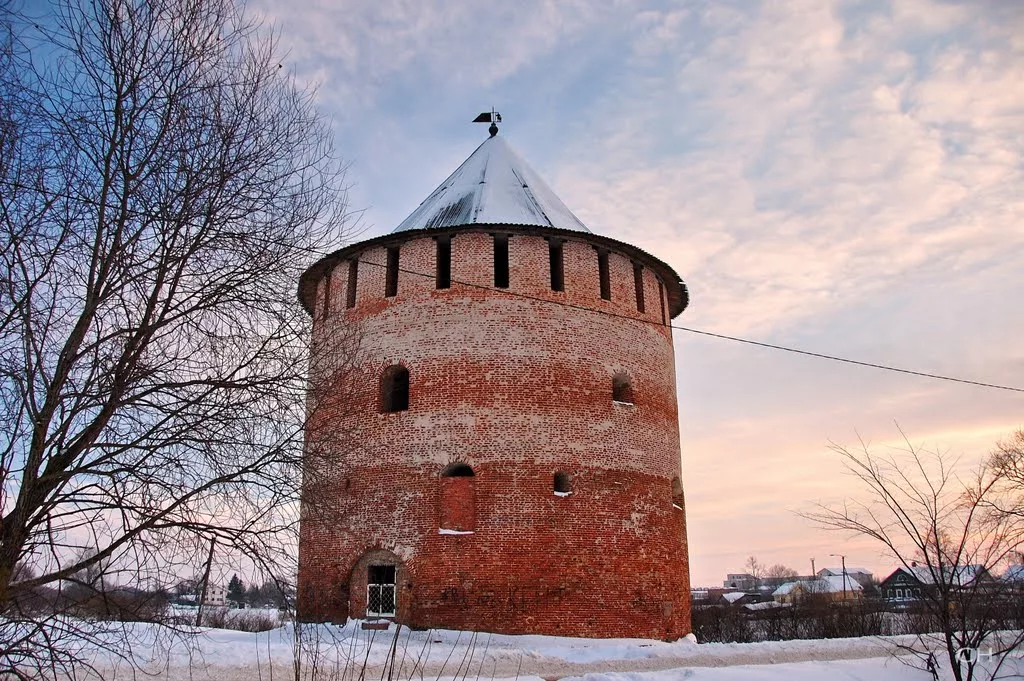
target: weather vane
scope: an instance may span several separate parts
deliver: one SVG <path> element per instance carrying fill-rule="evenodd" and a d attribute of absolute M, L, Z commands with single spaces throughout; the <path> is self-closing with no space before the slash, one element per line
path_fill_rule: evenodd
<path fill-rule="evenodd" d="M 487 122 L 492 123 L 488 129 L 491 137 L 495 136 L 498 132 L 498 128 L 496 124 L 502 121 L 501 115 L 492 108 L 491 112 L 484 112 L 478 115 L 473 121 L 475 123 L 482 123 Z"/>

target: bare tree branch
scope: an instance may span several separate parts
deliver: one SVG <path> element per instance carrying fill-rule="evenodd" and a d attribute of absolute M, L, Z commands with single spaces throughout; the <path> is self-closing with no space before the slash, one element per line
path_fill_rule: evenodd
<path fill-rule="evenodd" d="M 80 663 L 75 642 L 88 630 L 107 641 L 110 628 L 62 616 L 74 589 L 112 602 L 111 592 L 191 575 L 211 539 L 229 555 L 243 557 L 276 580 L 288 581 L 293 564 L 303 466 L 314 485 L 318 452 L 336 451 L 347 434 L 336 433 L 334 444 L 303 443 L 303 426 L 319 409 L 317 397 L 307 398 L 308 321 L 294 298 L 295 282 L 314 252 L 340 237 L 347 218 L 341 166 L 332 155 L 329 127 L 313 108 L 313 97 L 280 68 L 281 56 L 270 32 L 245 17 L 229 0 L 60 0 L 45 18 L 25 16 L 5 5 L 0 10 L 0 501 L 0 674 L 33 668 L 39 673 L 66 673 Z M 330 353 L 335 367 L 352 366 L 339 357 L 358 348 L 351 335 L 319 340 L 318 354 Z M 335 369 L 335 384 L 358 379 Z"/>
<path fill-rule="evenodd" d="M 876 454 L 863 440 L 858 451 L 832 444 L 862 493 L 835 506 L 821 505 L 801 515 L 822 527 L 871 538 L 905 570 L 921 582 L 924 608 L 942 642 L 949 667 L 956 681 L 971 681 L 984 671 L 977 657 L 963 656 L 961 649 L 980 650 L 983 644 L 996 645 L 1001 653 L 1018 648 L 1024 640 L 1022 632 L 1000 632 L 1014 601 L 1008 585 L 995 577 L 997 569 L 1006 565 L 1021 548 L 1024 536 L 1020 517 L 1002 511 L 999 501 L 1007 499 L 1007 469 L 999 466 L 999 455 L 964 479 L 956 474 L 959 461 L 945 453 L 921 450 L 901 431 L 904 447 L 889 455 Z M 929 654 L 934 638 L 922 634 L 914 650 L 922 664 L 935 659 Z"/>

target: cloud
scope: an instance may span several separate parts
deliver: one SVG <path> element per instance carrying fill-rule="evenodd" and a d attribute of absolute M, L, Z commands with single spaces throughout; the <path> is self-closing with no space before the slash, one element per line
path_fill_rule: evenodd
<path fill-rule="evenodd" d="M 302 73 L 315 73 L 321 82 L 324 101 L 346 117 L 393 99 L 396 84 L 405 86 L 398 105 L 437 100 L 437 96 L 463 88 L 482 88 L 501 81 L 579 37 L 610 3 L 544 0 L 493 4 L 473 9 L 458 3 L 381 0 L 342 3 L 314 0 L 283 5 L 265 2 L 257 4 L 260 14 L 283 29 L 294 61 Z M 432 84 L 431 88 L 416 87 L 427 82 Z M 390 115 L 402 116 L 397 110 Z"/>
<path fill-rule="evenodd" d="M 296 70 L 320 83 L 320 99 L 335 121 L 341 151 L 353 161 L 354 198 L 375 233 L 391 229 L 464 159 L 485 134 L 467 121 L 493 103 L 505 116 L 504 133 L 584 222 L 599 233 L 638 245 L 676 267 L 692 291 L 692 304 L 677 323 L 887 364 L 1020 386 L 1024 378 L 1023 320 L 1018 309 L 1024 294 L 1024 97 L 1024 15 L 1014 3 L 896 2 L 753 2 L 634 3 L 538 1 L 468 8 L 461 3 L 384 1 L 336 3 L 308 0 L 284 7 L 263 2 L 261 11 L 279 20 Z M 802 501 L 852 493 L 827 442 L 854 442 L 857 433 L 882 445 L 894 440 L 896 420 L 913 439 L 979 459 L 997 439 L 1022 425 L 1017 395 L 959 386 L 731 344 L 676 332 L 680 413 L 694 583 L 714 583 L 754 552 L 767 562 L 826 561 L 826 546 L 872 568 L 888 565 L 871 546 L 816 532 L 790 512 Z"/>
<path fill-rule="evenodd" d="M 964 269 L 1018 255 L 1024 247 L 1024 231 L 1016 227 L 1022 214 L 1021 122 L 1021 59 L 1006 49 L 937 45 L 919 54 L 909 51 L 914 42 L 951 32 L 993 36 L 982 16 L 964 28 L 965 12 L 960 8 L 919 4 L 896 14 L 870 17 L 860 28 L 845 25 L 833 6 L 817 3 L 773 4 L 747 16 L 726 12 L 645 14 L 634 52 L 642 65 L 661 51 L 669 61 L 623 96 L 608 99 L 599 119 L 631 122 L 597 144 L 587 139 L 589 154 L 577 164 L 560 169 L 558 181 L 584 221 L 637 242 L 674 263 L 693 283 L 696 320 L 711 328 L 739 333 L 762 333 L 879 292 L 914 271 Z M 700 135 L 689 147 L 652 159 L 650 149 L 673 146 L 672 125 L 680 122 L 685 135 Z M 697 57 L 687 46 L 687 34 L 721 30 Z"/>

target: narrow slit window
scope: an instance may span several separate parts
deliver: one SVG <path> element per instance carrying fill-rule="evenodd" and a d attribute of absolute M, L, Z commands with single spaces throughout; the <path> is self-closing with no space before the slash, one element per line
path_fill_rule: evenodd
<path fill-rule="evenodd" d="M 358 259 L 352 259 L 349 264 L 349 269 L 347 287 L 346 304 L 346 308 L 353 308 L 356 303 L 357 282 L 358 274 Z"/>
<path fill-rule="evenodd" d="M 603 300 L 611 300 L 611 292 L 609 266 L 608 252 L 602 250 L 598 252 L 598 260 L 600 284 L 600 295 Z"/>
<path fill-rule="evenodd" d="M 665 297 L 664 292 L 664 287 L 660 280 L 658 286 L 659 299 L 661 312 L 661 321 L 663 325 L 666 324 Z"/>
<path fill-rule="evenodd" d="M 409 410 L 409 370 L 402 366 L 396 365 L 386 370 L 382 377 L 381 384 L 381 412 L 390 413 Z"/>
<path fill-rule="evenodd" d="M 550 274 L 551 289 L 554 291 L 564 291 L 564 275 L 563 246 L 562 242 L 553 239 L 549 241 L 549 252 Z"/>
<path fill-rule="evenodd" d="M 571 493 L 571 476 L 566 471 L 556 471 L 553 476 L 553 490 L 556 494 L 565 495 Z"/>
<path fill-rule="evenodd" d="M 398 289 L 399 257 L 400 251 L 399 247 L 389 247 L 387 250 L 385 297 L 393 297 L 397 295 Z"/>
<path fill-rule="evenodd" d="M 439 237 L 436 242 L 436 274 L 435 283 L 436 289 L 449 289 L 451 285 L 451 239 Z"/>
<path fill-rule="evenodd" d="M 634 277 L 634 281 L 636 297 L 636 307 L 638 312 L 645 313 L 644 285 L 643 276 L 643 266 L 638 263 L 633 263 Z"/>
<path fill-rule="evenodd" d="M 495 235 L 493 245 L 494 271 L 494 286 L 500 288 L 509 288 L 509 240 L 507 235 Z"/>
<path fill-rule="evenodd" d="M 327 318 L 330 311 L 332 278 L 333 268 L 327 271 L 327 273 L 324 279 L 324 290 L 323 301 L 322 318 Z"/>
<path fill-rule="evenodd" d="M 612 401 L 629 404 L 634 404 L 634 397 L 631 383 L 628 377 L 622 373 L 618 373 L 613 376 L 612 385 Z"/>

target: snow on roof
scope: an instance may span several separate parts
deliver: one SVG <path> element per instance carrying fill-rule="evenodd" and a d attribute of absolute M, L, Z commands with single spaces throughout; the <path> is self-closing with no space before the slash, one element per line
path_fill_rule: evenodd
<path fill-rule="evenodd" d="M 773 592 L 773 596 L 777 596 L 786 595 L 790 593 L 800 585 L 804 583 L 800 581 L 794 581 L 785 583 L 780 586 Z"/>
<path fill-rule="evenodd" d="M 791 604 L 787 603 L 781 603 L 774 601 L 765 601 L 763 602 L 750 604 L 746 604 L 741 607 L 749 611 L 757 611 L 791 607 Z"/>
<path fill-rule="evenodd" d="M 811 580 L 803 580 L 788 582 L 780 586 L 773 592 L 773 596 L 780 596 L 787 595 L 798 589 L 806 593 L 834 593 L 863 591 L 863 586 L 848 575 L 845 579 L 840 575 L 836 576 L 830 575 Z"/>
<path fill-rule="evenodd" d="M 846 567 L 846 573 L 848 576 L 855 575 L 866 575 L 870 576 L 872 573 L 867 569 L 859 567 Z M 818 572 L 818 576 L 836 575 L 841 576 L 843 573 L 843 569 L 839 566 L 834 568 L 824 568 Z"/>
<path fill-rule="evenodd" d="M 984 575 L 986 569 L 983 565 L 977 564 L 958 566 L 942 566 L 942 581 L 961 586 L 967 585 Z M 905 567 L 898 568 L 897 572 L 902 571 L 914 577 L 922 584 L 931 585 L 937 583 L 938 568 L 933 569 L 926 565 L 914 565 L 909 568 Z"/>
<path fill-rule="evenodd" d="M 500 136 L 495 135 L 486 140 L 396 228 L 394 232 L 433 228 L 452 227 L 469 224 L 498 224 L 544 226 L 590 233 L 589 229 L 573 214 L 540 177 Z"/>
<path fill-rule="evenodd" d="M 747 595 L 743 592 L 730 592 L 722 595 L 723 599 L 730 603 L 734 603 Z"/>
<path fill-rule="evenodd" d="M 845 578 L 841 575 L 831 575 L 820 578 L 815 581 L 825 582 L 826 587 L 825 591 L 829 593 L 836 593 L 846 591 L 863 591 L 863 586 L 855 580 L 850 578 L 849 573 Z"/>
<path fill-rule="evenodd" d="M 1003 580 L 1010 581 L 1024 581 L 1024 565 L 1010 565 L 1002 577 Z"/>

